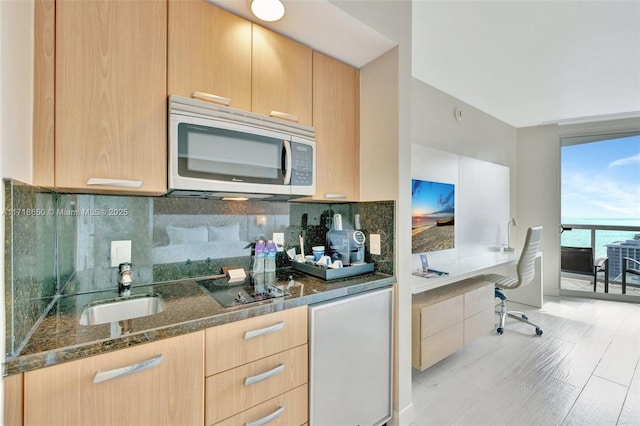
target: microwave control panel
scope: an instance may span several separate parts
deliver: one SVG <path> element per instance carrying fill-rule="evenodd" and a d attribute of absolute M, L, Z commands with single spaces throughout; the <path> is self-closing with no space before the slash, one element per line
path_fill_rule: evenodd
<path fill-rule="evenodd" d="M 314 147 L 308 145 L 295 142 L 291 142 L 292 157 L 292 162 L 291 185 L 298 186 L 311 186 L 313 183 L 313 151 Z"/>

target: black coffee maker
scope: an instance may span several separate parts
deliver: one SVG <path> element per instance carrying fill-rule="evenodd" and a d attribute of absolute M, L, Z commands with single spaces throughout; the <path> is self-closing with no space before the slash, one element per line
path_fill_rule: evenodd
<path fill-rule="evenodd" d="M 366 238 L 364 233 L 360 230 L 355 230 L 350 232 L 350 264 L 361 264 L 365 263 L 364 254 L 364 245 Z"/>

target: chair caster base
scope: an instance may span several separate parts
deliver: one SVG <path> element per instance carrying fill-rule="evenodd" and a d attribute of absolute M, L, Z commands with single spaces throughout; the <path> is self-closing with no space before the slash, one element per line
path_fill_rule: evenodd
<path fill-rule="evenodd" d="M 500 328 L 496 328 L 498 329 L 496 330 L 498 334 L 502 335 L 504 331 L 504 330 L 501 326 Z"/>
<path fill-rule="evenodd" d="M 536 328 L 535 332 L 536 332 L 537 335 L 542 335 L 543 333 L 543 332 L 540 328 Z"/>
<path fill-rule="evenodd" d="M 523 319 L 528 320 L 528 318 L 524 313 L 522 316 Z"/>

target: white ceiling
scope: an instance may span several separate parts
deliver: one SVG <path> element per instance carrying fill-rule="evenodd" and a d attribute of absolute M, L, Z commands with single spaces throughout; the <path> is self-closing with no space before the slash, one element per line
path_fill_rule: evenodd
<path fill-rule="evenodd" d="M 640 115 L 640 1 L 413 1 L 413 73 L 415 77 L 499 119 L 517 127 L 537 125 L 543 123 Z"/>
<path fill-rule="evenodd" d="M 412 47 L 413 76 L 515 127 L 522 127 L 548 123 L 640 116 L 640 0 L 617 1 L 609 0 L 585 1 L 457 0 L 413 0 Z M 326 0 L 284 0 L 288 12 L 282 20 L 271 24 L 261 24 L 357 67 L 362 66 L 396 45 Z M 248 19 L 256 20 L 249 11 L 245 0 L 208 0 Z"/>

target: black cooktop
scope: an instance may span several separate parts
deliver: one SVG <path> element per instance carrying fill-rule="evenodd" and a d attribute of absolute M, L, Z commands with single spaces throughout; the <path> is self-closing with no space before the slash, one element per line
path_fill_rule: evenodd
<path fill-rule="evenodd" d="M 248 275 L 244 281 L 230 284 L 226 278 L 196 280 L 197 284 L 217 301 L 223 307 L 233 307 L 262 302 L 283 297 L 290 295 L 286 289 L 290 286 L 295 284 L 295 280 L 305 276 L 298 272 L 290 270 L 285 270 L 273 273 L 255 274 Z"/>

